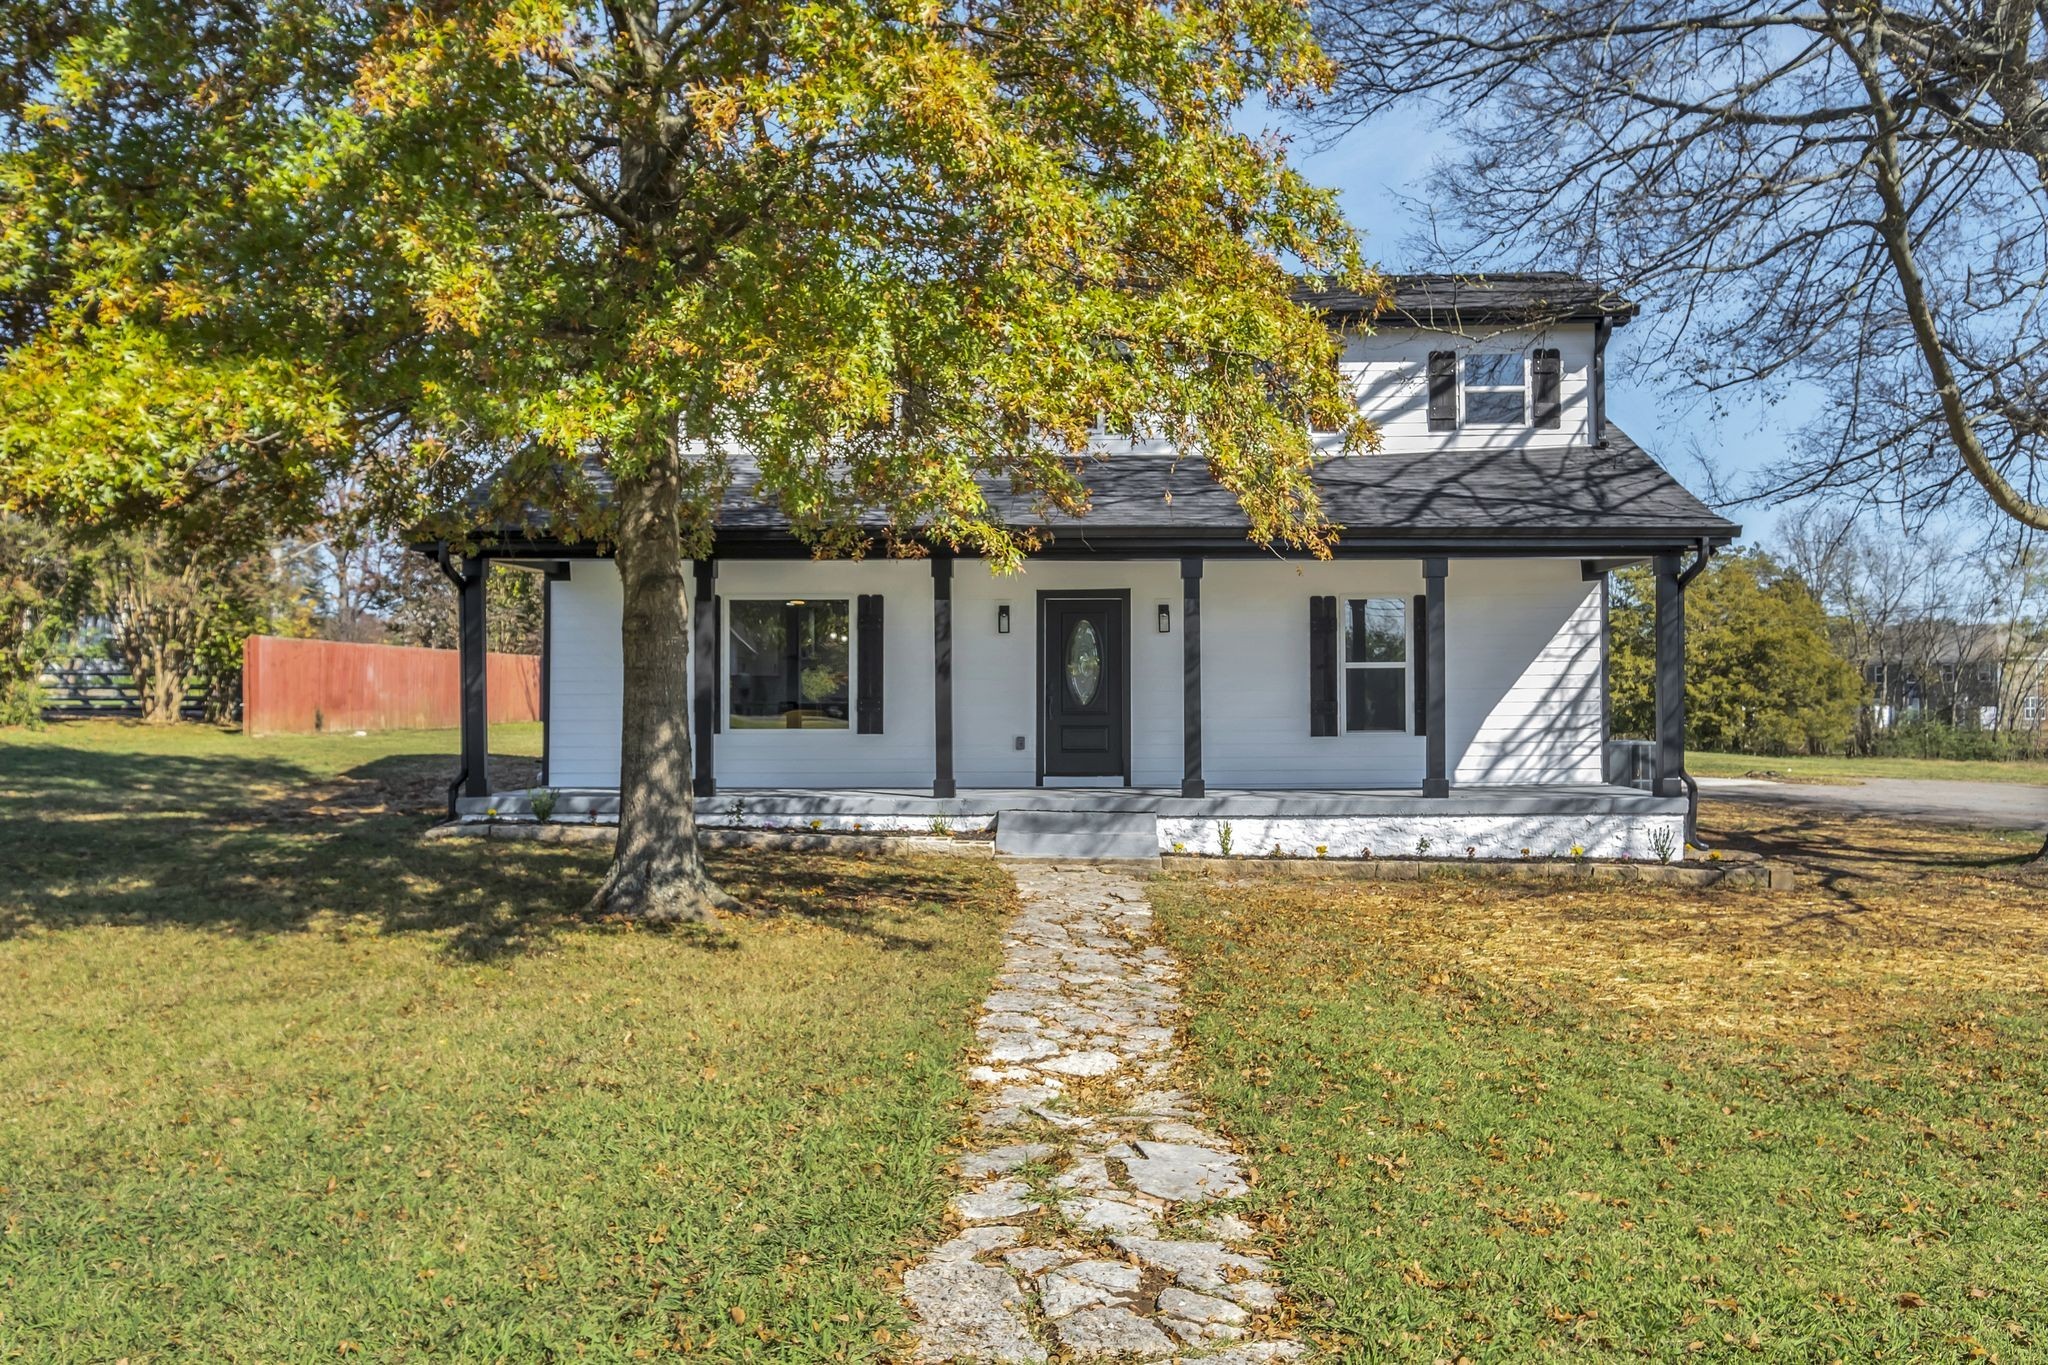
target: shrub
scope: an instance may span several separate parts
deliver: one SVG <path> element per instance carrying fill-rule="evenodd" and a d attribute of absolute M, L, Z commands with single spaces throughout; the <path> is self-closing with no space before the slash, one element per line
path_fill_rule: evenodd
<path fill-rule="evenodd" d="M 42 726 L 43 693 L 38 683 L 32 679 L 11 679 L 0 683 L 0 728 L 19 727 L 38 729 Z"/>

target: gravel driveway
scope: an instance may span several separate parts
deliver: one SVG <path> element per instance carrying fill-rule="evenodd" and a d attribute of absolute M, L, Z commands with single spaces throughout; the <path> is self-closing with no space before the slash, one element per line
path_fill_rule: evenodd
<path fill-rule="evenodd" d="M 1866 779 L 1855 785 L 1783 783 L 1768 780 L 1700 777 L 1697 781 L 1703 798 L 1814 808 L 1847 813 L 1899 817 L 2004 829 L 2048 829 L 2048 787 L 2011 783 L 1944 780 Z"/>

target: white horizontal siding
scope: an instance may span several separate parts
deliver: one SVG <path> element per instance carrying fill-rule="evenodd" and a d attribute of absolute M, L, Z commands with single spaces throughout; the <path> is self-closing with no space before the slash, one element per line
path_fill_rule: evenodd
<path fill-rule="evenodd" d="M 1422 782 L 1425 740 L 1412 734 L 1343 731 L 1331 738 L 1308 735 L 1308 599 L 1314 595 L 1412 597 L 1424 591 L 1419 562 L 1350 560 L 1333 563 L 1211 560 L 1203 584 L 1205 777 L 1212 787 L 1411 788 Z M 1447 747 L 1455 781 L 1466 784 L 1600 781 L 1602 738 L 1600 619 L 1598 585 L 1581 582 L 1577 560 L 1453 560 L 1447 586 Z M 1138 786 L 1178 786 L 1182 773 L 1182 588 L 1177 561 L 1034 561 L 1019 575 L 995 576 L 978 560 L 960 560 L 954 578 L 955 772 L 961 787 L 1028 786 L 1036 780 L 1038 733 L 1037 603 L 1040 590 L 1130 592 L 1132 775 Z M 927 562 L 727 561 L 720 564 L 720 597 L 822 597 L 880 593 L 885 601 L 885 729 L 879 736 L 844 731 L 723 731 L 714 745 L 720 787 L 928 787 L 933 777 L 932 586 Z M 609 561 L 583 561 L 554 590 L 551 684 L 551 782 L 558 786 L 615 786 L 621 686 L 618 577 Z M 997 633 L 997 606 L 1011 605 L 1011 633 Z M 1160 603 L 1170 607 L 1171 633 L 1155 628 Z"/>
<path fill-rule="evenodd" d="M 933 588 L 928 561 L 876 560 L 860 561 L 718 561 L 717 592 L 726 605 L 739 598 L 846 600 L 851 623 L 856 596 L 877 593 L 883 598 L 884 680 L 883 731 L 879 734 L 860 734 L 851 724 L 843 730 L 724 729 L 715 741 L 714 756 L 718 784 L 722 787 L 832 786 L 929 788 L 934 777 L 933 702 Z M 720 705 L 724 711 L 730 678 L 719 679 Z M 857 639 L 850 660 L 856 678 L 859 665 Z"/>
<path fill-rule="evenodd" d="M 1037 595 L 1041 591 L 1129 591 L 1131 604 L 1131 751 L 1136 785 L 1179 785 L 1182 775 L 1183 698 L 1180 626 L 1181 583 L 1177 561 L 1034 561 L 1021 573 L 998 577 L 979 561 L 961 561 L 956 571 L 954 631 L 955 764 L 957 781 L 962 787 L 1032 785 L 1037 775 L 1038 709 Z M 1006 602 L 1011 605 L 1012 627 L 1008 636 L 996 633 L 997 606 Z M 1172 633 L 1158 633 L 1155 613 L 1160 602 L 1170 605 Z"/>
<path fill-rule="evenodd" d="M 1455 784 L 1603 781 L 1602 613 L 1598 583 L 1583 582 L 1577 560 L 1452 560 L 1446 591 L 1448 668 L 1446 682 L 1452 774 Z"/>
<path fill-rule="evenodd" d="M 1393 328 L 1347 337 L 1339 368 L 1357 396 L 1359 410 L 1378 427 L 1387 453 L 1516 447 L 1547 448 L 1590 443 L 1594 329 L 1590 323 L 1573 323 L 1545 328 L 1477 329 L 1466 335 L 1410 328 Z M 1512 353 L 1526 356 L 1539 346 L 1560 351 L 1560 424 L 1558 428 L 1464 426 L 1453 432 L 1430 432 L 1427 408 L 1427 358 L 1432 351 L 1452 350 L 1461 357 L 1475 353 Z"/>
<path fill-rule="evenodd" d="M 1420 786 L 1424 763 L 1423 740 L 1408 733 L 1346 731 L 1340 714 L 1338 735 L 1313 738 L 1309 732 L 1309 600 L 1315 595 L 1396 597 L 1406 602 L 1422 590 L 1420 562 L 1351 560 L 1331 563 L 1209 562 L 1203 586 L 1204 770 L 1209 785 L 1220 787 L 1372 788 Z"/>
<path fill-rule="evenodd" d="M 614 787 L 618 786 L 623 667 L 621 637 L 622 587 L 615 564 L 609 560 L 570 560 L 570 577 L 551 583 L 549 661 L 548 782 L 555 787 Z"/>

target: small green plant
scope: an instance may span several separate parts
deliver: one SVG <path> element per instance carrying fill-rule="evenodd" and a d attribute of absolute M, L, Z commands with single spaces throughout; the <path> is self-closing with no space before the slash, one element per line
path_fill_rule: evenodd
<path fill-rule="evenodd" d="M 1418 858 L 1426 856 L 1433 842 L 1427 835 L 1417 837 L 1415 853 Z"/>
<path fill-rule="evenodd" d="M 747 807 L 744 799 L 735 798 L 727 805 L 727 814 L 736 822 L 741 820 L 746 816 Z"/>
<path fill-rule="evenodd" d="M 1315 854 L 1317 858 L 1326 858 L 1328 854 L 1328 850 L 1327 845 L 1319 844 L 1315 846 Z"/>
<path fill-rule="evenodd" d="M 1233 827 L 1230 821 L 1222 821 L 1218 826 L 1218 835 L 1219 849 L 1222 856 L 1227 857 L 1231 856 L 1233 845 Z"/>
<path fill-rule="evenodd" d="M 546 822 L 550 820 L 557 804 L 558 794 L 553 788 L 537 787 L 529 790 L 528 797 L 533 815 L 537 821 Z"/>
<path fill-rule="evenodd" d="M 1650 842 L 1653 852 L 1660 863 L 1668 864 L 1673 861 L 1675 854 L 1675 842 L 1669 828 L 1661 826 L 1652 831 Z"/>
<path fill-rule="evenodd" d="M 1175 855 L 1184 855 L 1186 852 L 1186 844 L 1182 841 L 1174 841 L 1172 845 L 1172 850 Z"/>
<path fill-rule="evenodd" d="M 1277 841 L 1273 844 L 1268 856 L 1272 858 L 1280 858 L 1284 856 L 1281 844 Z"/>
<path fill-rule="evenodd" d="M 948 817 L 941 814 L 932 816 L 929 821 L 929 831 L 934 836 L 944 838 L 952 836 L 952 828 Z"/>

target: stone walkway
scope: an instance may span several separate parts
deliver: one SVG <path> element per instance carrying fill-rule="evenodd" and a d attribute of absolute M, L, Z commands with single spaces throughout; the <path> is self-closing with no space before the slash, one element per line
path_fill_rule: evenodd
<path fill-rule="evenodd" d="M 1054 1357 L 1123 1361 L 1198 1359 L 1222 1365 L 1297 1359 L 1304 1349 L 1277 1325 L 1280 1295 L 1242 1220 L 1203 1206 L 1247 1192 L 1239 1157 L 1226 1140 L 1207 1130 L 1193 1101 L 1172 1087 L 1180 1012 L 1176 965 L 1154 936 L 1149 901 L 1135 876 L 1101 868 L 1019 863 L 1015 870 L 1024 905 L 1006 935 L 1006 959 L 979 1026 L 980 1062 L 970 1074 L 979 1091 L 980 1143 L 956 1162 L 963 1187 L 952 1203 L 959 1231 L 905 1274 L 903 1292 L 920 1329 L 919 1361 L 1045 1362 Z"/>

